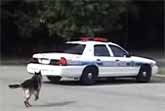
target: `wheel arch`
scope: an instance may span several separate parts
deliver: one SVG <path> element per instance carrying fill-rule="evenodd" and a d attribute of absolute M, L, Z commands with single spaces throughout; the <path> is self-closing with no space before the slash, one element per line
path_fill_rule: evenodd
<path fill-rule="evenodd" d="M 149 68 L 151 74 L 152 72 L 152 68 L 150 64 L 145 63 L 141 65 L 140 68 L 141 70 L 142 67 L 146 67 Z M 140 70 L 139 71 L 140 73 Z"/>

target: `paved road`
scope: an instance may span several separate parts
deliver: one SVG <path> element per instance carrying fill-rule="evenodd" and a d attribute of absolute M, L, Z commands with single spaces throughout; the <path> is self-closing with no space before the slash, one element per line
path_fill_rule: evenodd
<path fill-rule="evenodd" d="M 82 86 L 77 83 L 79 82 L 69 81 L 65 81 L 60 84 L 52 84 L 48 82 L 46 78 L 44 78 L 42 90 L 40 99 L 36 102 L 32 100 L 33 107 L 29 108 L 25 108 L 23 102 L 22 89 L 9 89 L 7 84 L 14 83 L 18 83 L 32 76 L 27 74 L 25 66 L 0 66 L 0 110 L 3 111 L 164 111 L 165 107 L 165 78 L 153 78 L 152 83 L 142 84 L 136 83 L 130 80 L 120 80 L 108 82 L 109 81 L 100 82 L 93 86 Z"/>

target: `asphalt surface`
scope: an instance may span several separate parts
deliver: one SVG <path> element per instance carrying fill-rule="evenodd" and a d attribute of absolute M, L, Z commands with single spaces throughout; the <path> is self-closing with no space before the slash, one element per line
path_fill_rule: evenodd
<path fill-rule="evenodd" d="M 45 77 L 43 80 L 43 86 L 41 92 L 39 101 L 34 101 L 32 97 L 31 102 L 33 106 L 29 108 L 26 108 L 23 103 L 24 97 L 21 89 L 9 89 L 7 85 L 14 83 L 19 83 L 26 79 L 32 77 L 26 71 L 26 66 L 0 66 L 0 110 L 3 111 L 164 111 L 165 107 L 165 77 L 153 77 L 151 82 L 142 84 L 143 83 L 136 83 L 135 81 L 127 79 L 117 80 L 111 80 L 98 81 L 96 85 L 90 86 L 83 86 L 78 83 L 80 82 L 67 80 L 63 81 L 59 84 L 53 84 L 49 82 Z"/>

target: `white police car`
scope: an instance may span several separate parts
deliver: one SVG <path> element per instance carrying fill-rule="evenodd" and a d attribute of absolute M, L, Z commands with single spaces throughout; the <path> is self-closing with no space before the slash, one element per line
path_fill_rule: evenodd
<path fill-rule="evenodd" d="M 135 78 L 139 82 L 146 82 L 150 81 L 152 75 L 157 73 L 158 71 L 158 67 L 155 61 L 150 59 L 139 57 L 134 56 L 130 56 L 128 52 L 117 44 L 111 42 L 107 42 L 104 38 L 97 38 L 99 37 L 91 39 L 89 38 L 82 38 L 82 40 L 78 41 L 72 41 L 66 42 L 67 47 L 65 49 L 62 53 L 42 53 L 34 54 L 31 61 L 27 66 L 27 71 L 30 73 L 41 72 L 41 74 L 47 76 L 48 79 L 52 82 L 59 82 L 62 77 L 73 78 L 79 79 L 82 84 L 93 84 L 95 83 L 97 78 L 102 77 L 131 77 Z"/>

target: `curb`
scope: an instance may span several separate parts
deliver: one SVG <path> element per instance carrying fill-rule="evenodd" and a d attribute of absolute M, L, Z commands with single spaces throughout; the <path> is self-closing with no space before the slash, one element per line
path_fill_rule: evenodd
<path fill-rule="evenodd" d="M 157 74 L 153 76 L 157 77 L 161 77 L 165 78 L 165 74 Z"/>

